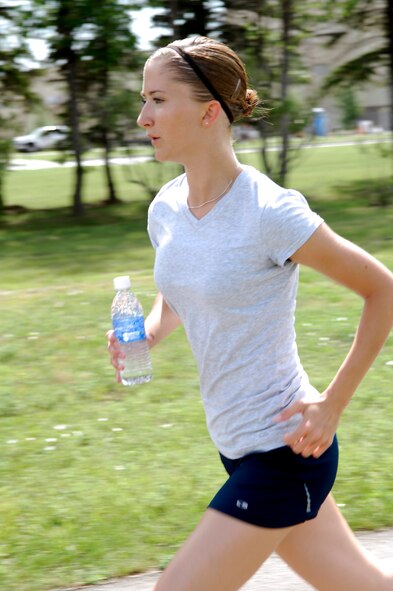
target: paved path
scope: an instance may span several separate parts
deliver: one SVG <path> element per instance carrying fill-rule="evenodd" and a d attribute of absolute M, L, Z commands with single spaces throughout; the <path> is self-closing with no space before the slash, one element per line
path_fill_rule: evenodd
<path fill-rule="evenodd" d="M 9 170 L 19 171 L 20 170 L 38 170 L 58 168 L 72 168 L 76 166 L 74 159 L 63 163 L 60 163 L 56 161 L 24 158 L 18 157 L 20 158 L 13 158 L 9 166 Z M 146 162 L 154 158 L 151 156 L 135 156 L 128 157 L 115 157 L 110 159 L 110 163 L 113 164 L 121 165 Z M 104 160 L 100 158 L 88 159 L 83 160 L 83 166 L 91 167 L 104 166 Z"/>
<path fill-rule="evenodd" d="M 272 556 L 247 584 L 240 591 L 312 591 L 312 587 L 307 584 L 292 571 L 276 556 Z M 69 588 L 61 591 L 151 591 L 159 575 L 158 571 L 142 575 L 130 576 L 103 582 L 99 584 L 85 587 Z M 357 536 L 366 550 L 370 551 L 383 567 L 393 572 L 393 529 L 374 532 L 360 532 Z"/>
<path fill-rule="evenodd" d="M 46 151 L 42 153 L 43 159 L 30 158 L 21 156 L 17 157 L 13 157 L 9 166 L 9 170 L 39 170 L 53 168 L 64 168 L 75 167 L 75 161 L 71 160 L 61 163 L 57 161 L 45 160 Z M 390 135 L 388 133 L 386 137 L 377 139 L 365 137 L 361 137 L 357 140 L 353 140 L 347 141 L 343 140 L 315 143 L 317 142 L 311 142 L 302 146 L 302 149 L 329 148 L 344 147 L 356 145 L 362 146 L 392 142 Z M 112 157 L 109 163 L 121 165 L 146 162 L 154 159 L 153 155 L 140 156 L 134 155 L 135 156 Z M 90 166 L 95 167 L 104 165 L 104 160 L 101 158 L 83 159 L 83 166 Z M 248 153 L 257 152 L 258 148 L 237 148 L 236 153 Z M 266 150 L 275 152 L 281 150 L 281 146 L 271 146 Z"/>

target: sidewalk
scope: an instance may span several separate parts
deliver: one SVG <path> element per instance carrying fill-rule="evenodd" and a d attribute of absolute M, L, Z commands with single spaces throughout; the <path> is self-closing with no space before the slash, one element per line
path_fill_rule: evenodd
<path fill-rule="evenodd" d="M 276 556 L 272 556 L 256 574 L 243 586 L 241 591 L 280 591 L 312 591 L 313 588 L 296 575 L 287 565 Z M 105 581 L 96 585 L 64 589 L 60 591 L 152 591 L 153 586 L 159 575 L 158 571 L 144 574 Z M 357 536 L 364 548 L 372 554 L 382 564 L 385 569 L 393 571 L 393 529 L 374 532 L 359 532 Z"/>

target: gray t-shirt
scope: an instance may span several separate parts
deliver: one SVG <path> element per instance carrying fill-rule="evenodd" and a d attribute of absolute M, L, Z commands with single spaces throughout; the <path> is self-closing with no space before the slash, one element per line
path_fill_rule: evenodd
<path fill-rule="evenodd" d="M 150 205 L 147 231 L 156 250 L 155 280 L 167 303 L 181 319 L 198 366 L 201 392 L 209 432 L 218 450 L 228 458 L 235 459 L 256 451 L 267 451 L 284 445 L 283 436 L 294 429 L 299 421 L 299 415 L 284 423 L 273 422 L 278 413 L 296 399 L 316 395 L 299 361 L 295 339 L 294 317 L 299 267 L 288 259 L 313 233 L 323 220 L 311 210 L 303 196 L 296 191 L 283 189 L 251 166 L 245 166 L 230 190 L 202 219 L 197 219 L 187 207 L 188 184 L 184 174 L 165 185 Z"/>

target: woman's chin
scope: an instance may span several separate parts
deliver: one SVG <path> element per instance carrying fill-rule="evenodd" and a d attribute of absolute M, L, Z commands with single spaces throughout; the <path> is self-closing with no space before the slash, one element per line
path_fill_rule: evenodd
<path fill-rule="evenodd" d="M 155 150 L 155 160 L 162 163 L 166 162 L 170 162 L 179 163 L 179 160 L 174 157 L 170 157 L 169 155 L 159 151 L 158 149 L 156 152 Z"/>

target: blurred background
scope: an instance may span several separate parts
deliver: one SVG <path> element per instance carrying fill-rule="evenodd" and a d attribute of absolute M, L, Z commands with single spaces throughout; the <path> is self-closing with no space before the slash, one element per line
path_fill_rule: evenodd
<path fill-rule="evenodd" d="M 316 138 L 353 134 L 378 141 L 382 152 L 391 139 L 393 79 L 392 3 L 388 0 L 336 0 L 303 2 L 256 0 L 245 3 L 240 1 L 166 2 L 108 1 L 100 4 L 79 0 L 72 2 L 29 0 L 2 0 L 0 7 L 0 209 L 10 205 L 24 205 L 22 195 L 18 204 L 14 195 L 6 195 L 5 178 L 8 167 L 27 167 L 29 160 L 15 157 L 14 151 L 29 153 L 57 148 L 63 150 L 56 160 L 70 160 L 75 164 L 74 183 L 68 195 L 75 215 L 82 214 L 87 196 L 83 176 L 83 161 L 99 154 L 105 167 L 108 203 L 116 202 L 118 195 L 110 163 L 115 150 L 125 151 L 141 141 L 145 134 L 136 128 L 143 63 L 151 50 L 174 39 L 195 35 L 209 35 L 227 43 L 241 55 L 247 65 L 252 85 L 257 88 L 270 114 L 268 121 L 261 119 L 236 125 L 233 133 L 238 140 L 259 139 L 261 167 L 284 185 L 301 146 Z"/>
<path fill-rule="evenodd" d="M 240 161 L 255 166 L 281 184 L 303 191 L 312 206 L 337 232 L 361 245 L 393 270 L 393 0 L 254 0 L 244 1 L 0 0 L 0 588 L 6 591 L 43 591 L 164 566 L 195 524 L 225 476 L 206 431 L 195 365 L 181 327 L 153 352 L 154 381 L 132 389 L 117 385 L 107 356 L 105 332 L 110 326 L 113 276 L 127 274 L 147 313 L 155 295 L 153 275 L 154 254 L 146 233 L 147 207 L 162 184 L 181 171 L 177 165 L 156 163 L 144 132 L 136 127 L 144 62 L 154 48 L 184 36 L 207 35 L 228 43 L 241 57 L 269 115 L 235 124 L 234 146 Z M 390 338 L 340 423 L 341 467 L 335 487 L 336 500 L 354 529 L 393 527 L 392 342 Z M 301 273 L 296 327 L 301 358 L 315 386 L 321 390 L 328 384 L 350 346 L 363 302 L 306 268 Z"/>

